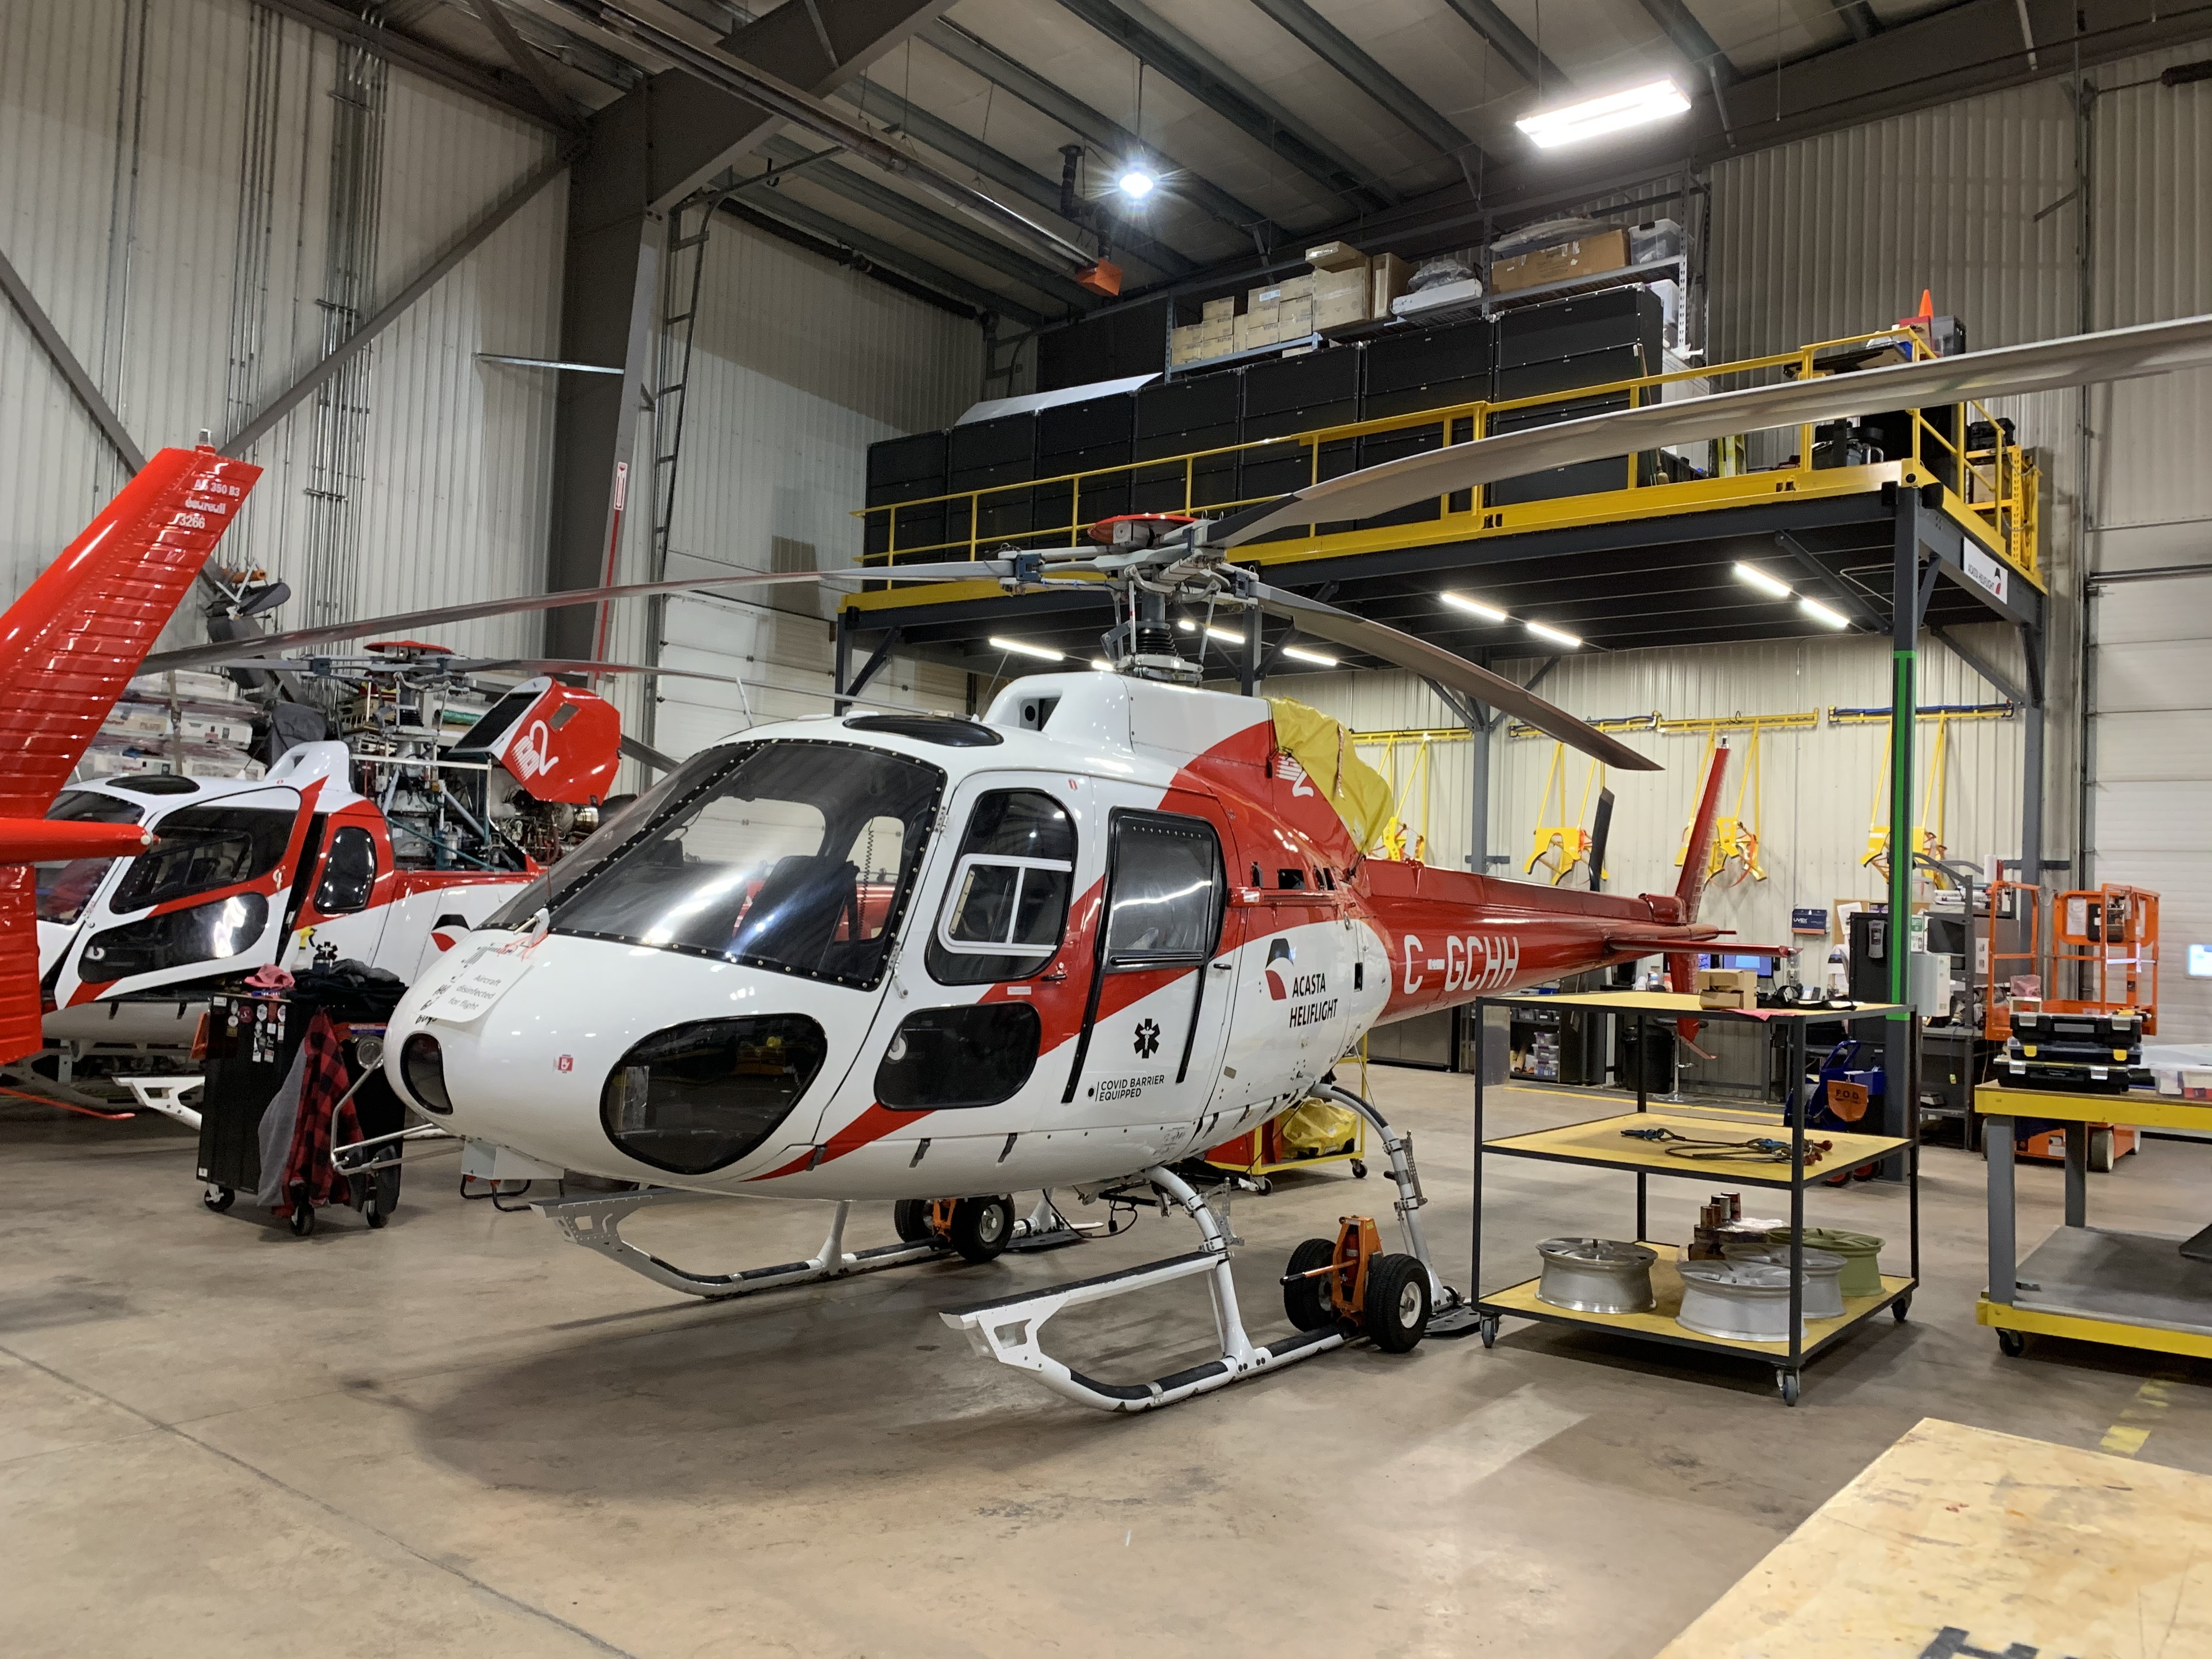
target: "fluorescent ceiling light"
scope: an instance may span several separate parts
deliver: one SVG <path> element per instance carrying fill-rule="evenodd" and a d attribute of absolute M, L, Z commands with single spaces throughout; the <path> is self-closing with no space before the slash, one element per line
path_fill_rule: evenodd
<path fill-rule="evenodd" d="M 1840 629 L 1850 627 L 1850 619 L 1844 614 L 1818 602 L 1808 597 L 1799 597 L 1798 603 L 1800 610 L 1829 627 Z"/>
<path fill-rule="evenodd" d="M 1243 633 L 1209 624 L 1204 631 L 1209 637 L 1223 642 L 1240 646 L 1245 642 Z"/>
<path fill-rule="evenodd" d="M 992 635 L 988 642 L 993 647 L 1006 652 L 1050 661 L 1063 661 L 1066 654 L 1056 650 L 1028 642 Z"/>
<path fill-rule="evenodd" d="M 1566 647 L 1579 647 L 1583 642 L 1581 639 L 1564 631 L 1537 622 L 1530 621 L 1523 623 L 1528 633 Z"/>
<path fill-rule="evenodd" d="M 1792 597 L 1793 590 L 1788 586 L 1757 567 L 1740 562 L 1734 564 L 1734 573 L 1737 578 L 1773 598 L 1786 599 Z"/>
<path fill-rule="evenodd" d="M 1535 113 L 1517 120 L 1516 125 L 1536 145 L 1547 149 L 1686 112 L 1691 102 L 1670 79 L 1663 78 L 1631 89 Z"/>
<path fill-rule="evenodd" d="M 1133 164 L 1121 173 L 1117 181 L 1117 187 L 1124 196 L 1133 201 L 1142 201 L 1151 194 L 1158 184 L 1157 177 L 1141 164 Z"/>
<path fill-rule="evenodd" d="M 1285 646 L 1281 652 L 1284 656 L 1325 667 L 1334 668 L 1339 665 L 1339 659 L 1299 647 Z"/>
<path fill-rule="evenodd" d="M 1090 661 L 1090 665 L 1092 670 L 1098 672 L 1112 672 L 1113 665 L 1104 659 L 1093 657 Z"/>
<path fill-rule="evenodd" d="M 1180 630 L 1188 633 L 1195 632 L 1198 625 L 1194 622 L 1187 618 L 1178 620 L 1177 626 Z"/>
<path fill-rule="evenodd" d="M 1446 592 L 1442 596 L 1444 602 L 1462 610 L 1474 614 L 1492 622 L 1502 623 L 1510 620 L 1508 612 L 1453 592 Z"/>

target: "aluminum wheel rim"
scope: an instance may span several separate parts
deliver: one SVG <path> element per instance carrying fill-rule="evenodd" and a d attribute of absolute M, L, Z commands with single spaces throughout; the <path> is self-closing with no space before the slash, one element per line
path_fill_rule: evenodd
<path fill-rule="evenodd" d="M 1418 1280 L 1409 1279 L 1401 1288 L 1398 1300 L 1397 1317 L 1401 1328 L 1410 1329 L 1418 1322 L 1421 1304 L 1421 1287 Z"/>

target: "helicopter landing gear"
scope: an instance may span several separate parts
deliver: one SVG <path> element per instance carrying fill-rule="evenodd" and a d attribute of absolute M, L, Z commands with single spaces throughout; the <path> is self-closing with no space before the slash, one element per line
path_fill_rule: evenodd
<path fill-rule="evenodd" d="M 1165 1166 L 1152 1166 L 1141 1175 L 1163 1204 L 1180 1206 L 1200 1230 L 1202 1248 L 1190 1254 L 942 1313 L 945 1325 L 965 1334 L 976 1352 L 1033 1375 L 1042 1385 L 1077 1402 L 1110 1412 L 1151 1410 L 1218 1389 L 1246 1376 L 1342 1346 L 1354 1328 L 1339 1321 L 1261 1346 L 1254 1346 L 1243 1328 L 1228 1256 L 1232 1239 L 1224 1220 L 1195 1189 Z M 1115 1297 L 1198 1275 L 1207 1278 L 1219 1347 L 1218 1357 L 1144 1383 L 1115 1383 L 1091 1378 L 1043 1352 L 1042 1330 L 1054 1316 L 1071 1306 Z"/>
<path fill-rule="evenodd" d="M 848 1252 L 842 1243 L 851 1204 L 839 1201 L 822 1248 L 807 1261 L 748 1269 L 728 1274 L 698 1274 L 674 1267 L 620 1237 L 620 1224 L 641 1208 L 721 1196 L 674 1189 L 649 1188 L 630 1192 L 536 1200 L 530 1206 L 555 1222 L 570 1241 L 600 1254 L 665 1287 L 709 1299 L 729 1298 L 785 1285 L 853 1275 L 947 1256 L 957 1248 L 953 1241 L 932 1229 L 919 1239 L 907 1235 L 917 1220 L 902 1207 L 897 1219 L 902 1242 Z M 1004 1216 L 1012 1219 L 1012 1200 L 974 1200 L 1005 1206 Z M 924 1228 L 930 1206 L 920 1206 Z"/>
<path fill-rule="evenodd" d="M 1377 1131 L 1388 1158 L 1389 1176 L 1399 1194 L 1393 1206 L 1399 1217 L 1404 1254 L 1419 1261 L 1428 1276 L 1428 1311 L 1425 1334 L 1440 1339 L 1478 1335 L 1480 1326 L 1468 1299 L 1445 1284 L 1436 1268 L 1417 1218 L 1425 1202 L 1413 1158 L 1411 1133 L 1395 1131 L 1377 1109 L 1361 1097 L 1326 1079 L 1311 1091 L 1318 1097 L 1356 1112 Z"/>

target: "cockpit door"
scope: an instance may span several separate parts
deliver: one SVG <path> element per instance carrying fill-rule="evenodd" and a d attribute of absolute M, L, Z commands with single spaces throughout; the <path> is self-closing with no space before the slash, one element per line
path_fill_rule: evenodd
<path fill-rule="evenodd" d="M 270 786 L 176 808 L 149 823 L 159 838 L 154 849 L 129 860 L 102 885 L 61 965 L 54 993 L 58 1006 L 140 993 L 252 969 L 275 961 L 285 938 L 287 900 L 303 850 L 308 821 L 299 789 Z"/>

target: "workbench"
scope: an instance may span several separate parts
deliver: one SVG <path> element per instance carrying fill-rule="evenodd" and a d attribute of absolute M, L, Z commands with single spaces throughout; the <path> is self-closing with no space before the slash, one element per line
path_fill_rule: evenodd
<path fill-rule="evenodd" d="M 1641 991 L 1488 997 L 1478 1000 L 1474 1149 L 1473 1271 L 1478 1328 L 1486 1347 L 1494 1344 L 1503 1316 L 1552 1322 L 1679 1347 L 1771 1363 L 1784 1403 L 1796 1404 L 1803 1365 L 1885 1309 L 1903 1322 L 1919 1274 L 1917 1137 L 1909 1114 L 1905 1133 L 1814 1133 L 1832 1146 L 1826 1162 L 1808 1161 L 1805 1116 L 1808 1025 L 1814 1021 L 1895 1020 L 1909 1034 L 1914 1024 L 1907 1010 L 1890 1005 L 1861 1005 L 1852 1010 L 1772 1008 L 1753 1011 L 1706 1009 L 1694 995 Z M 1671 1104 L 1655 1113 L 1641 1074 L 1635 1111 L 1494 1139 L 1486 1136 L 1484 1044 L 1493 1036 L 1478 1011 L 1491 1005 L 1598 1009 L 1639 1024 L 1656 1018 L 1778 1023 L 1786 1033 L 1785 1098 L 1779 1114 Z M 1644 1312 L 1620 1314 L 1574 1310 L 1544 1302 L 1536 1294 L 1540 1275 L 1486 1294 L 1481 1290 L 1485 1164 L 1498 1157 L 1526 1158 L 1629 1173 L 1635 1176 L 1634 1239 L 1659 1252 L 1651 1275 L 1656 1307 Z M 1682 1288 L 1674 1246 L 1649 1241 L 1648 1181 L 1655 1174 L 1728 1190 L 1742 1186 L 1787 1191 L 1792 1281 L 1787 1342 L 1704 1335 L 1677 1322 Z M 1840 1319 L 1803 1318 L 1802 1260 L 1806 1188 L 1836 1172 L 1890 1159 L 1905 1164 L 1911 1272 L 1883 1275 L 1879 1295 L 1849 1297 Z M 1789 1143 L 1787 1158 L 1679 1157 L 1640 1133 L 1655 1128 L 1699 1138 L 1733 1139 L 1759 1133 Z M 1892 1102 L 1913 1099 L 1910 1060 L 1888 1091 Z M 1601 1231 L 1580 1218 L 1562 1218 L 1554 1231 L 1571 1237 Z M 1907 1058 L 1915 1051 L 1909 1035 L 1897 1048 Z"/>
<path fill-rule="evenodd" d="M 1985 1084 L 1974 1091 L 1987 1162 L 1989 1285 L 1977 1304 L 1977 1322 L 1996 1328 L 2001 1349 L 2010 1357 L 2022 1353 L 2028 1334 L 2049 1334 L 2155 1352 L 2212 1358 L 2212 1263 L 2182 1256 L 2182 1238 L 2090 1227 L 2087 1213 L 2089 1125 L 2107 1124 L 2212 1131 L 2212 1103 L 2162 1097 L 2146 1091 L 2077 1094 Z M 2015 1124 L 2021 1119 L 2059 1121 L 2065 1139 L 2063 1225 L 2023 1261 L 2017 1257 L 2015 1203 Z"/>

